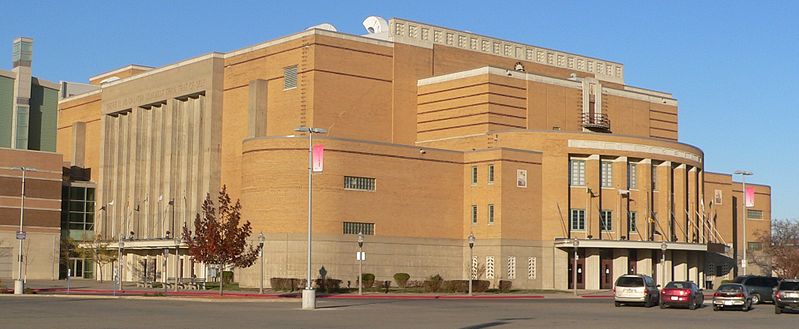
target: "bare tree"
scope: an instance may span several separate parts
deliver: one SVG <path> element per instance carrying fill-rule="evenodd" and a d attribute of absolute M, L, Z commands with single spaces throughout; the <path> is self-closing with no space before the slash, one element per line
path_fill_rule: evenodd
<path fill-rule="evenodd" d="M 115 262 L 118 257 L 118 251 L 108 247 L 109 241 L 103 239 L 102 235 L 98 234 L 89 246 L 85 244 L 81 247 L 75 248 L 74 255 L 77 257 L 93 259 L 93 260 L 97 265 L 98 277 L 101 283 L 104 281 L 103 274 L 103 270 L 105 265 Z M 63 242 L 62 244 L 62 254 L 63 252 Z"/>
<path fill-rule="evenodd" d="M 758 232 L 758 239 L 762 244 L 763 247 L 762 252 L 765 257 L 756 257 L 755 260 L 760 266 L 769 265 L 778 276 L 784 278 L 796 278 L 799 274 L 799 222 L 795 220 L 778 219 L 772 222 L 771 232 Z"/>
<path fill-rule="evenodd" d="M 247 244 L 247 238 L 252 234 L 251 222 L 245 221 L 241 226 L 241 206 L 238 199 L 234 205 L 226 191 L 226 186 L 223 186 L 218 196 L 218 204 L 216 208 L 208 194 L 202 206 L 202 214 L 197 214 L 194 223 L 194 234 L 185 226 L 182 235 L 188 246 L 188 253 L 195 261 L 207 264 L 218 264 L 221 272 L 228 266 L 235 268 L 245 268 L 251 266 L 258 257 L 259 247 Z M 224 294 L 223 289 L 224 278 L 220 278 L 220 295 Z"/>

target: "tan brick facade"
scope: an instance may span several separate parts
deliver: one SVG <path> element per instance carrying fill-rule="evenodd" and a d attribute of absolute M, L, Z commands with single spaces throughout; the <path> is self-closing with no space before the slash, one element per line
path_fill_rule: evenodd
<path fill-rule="evenodd" d="M 478 237 L 474 253 L 492 281 L 511 279 L 515 287 L 568 289 L 572 238 L 581 239 L 578 288 L 609 288 L 616 276 L 629 272 L 659 274 L 661 241 L 668 240 L 666 277 L 705 281 L 708 245 L 740 243 L 731 205 L 741 191 L 728 175 L 705 173 L 702 149 L 678 142 L 677 101 L 670 94 L 624 85 L 621 64 L 400 20 L 391 20 L 392 34 L 388 37 L 357 36 L 314 29 L 229 53 L 215 53 L 160 68 L 129 68 L 117 71 L 121 80 L 104 83 L 100 91 L 68 98 L 60 103 L 58 148 L 69 162 L 72 154 L 83 154 L 85 166 L 94 169 L 100 204 L 115 200 L 116 212 L 98 228 L 110 236 L 134 232 L 130 245 L 136 246 L 127 257 L 126 280 L 136 280 L 141 257 L 161 259 L 156 250 L 168 244 L 164 230 L 179 226 L 198 210 L 202 196 L 225 184 L 234 198 L 241 198 L 245 218 L 266 235 L 266 277 L 305 277 L 308 137 L 293 132 L 299 126 L 326 128 L 329 132 L 315 140 L 325 146 L 325 171 L 314 176 L 314 270 L 324 265 L 330 276 L 354 283 L 357 271 L 355 234 L 345 234 L 345 222 L 373 225 L 375 234 L 366 236 L 366 271 L 375 273 L 378 280 L 390 280 L 393 273 L 408 272 L 416 281 L 437 273 L 450 280 L 468 277 L 469 249 L 465 239 L 470 233 Z M 770 188 L 758 184 L 756 205 L 764 220 L 749 221 L 748 240 L 770 224 Z M 258 265 L 237 272 L 242 285 L 258 286 Z M 371 192 L 347 188 L 347 179 L 366 179 L 374 182 Z M 716 189 L 722 191 L 723 203 L 710 205 Z M 734 253 L 722 251 L 715 256 L 734 263 Z M 74 140 L 75 131 L 83 131 L 85 146 Z M 166 276 L 175 276 L 173 253 Z M 191 271 L 184 256 L 183 277 Z M 176 224 L 167 223 L 175 210 Z M 635 226 L 627 225 L 634 212 Z M 582 210 L 583 222 L 574 221 Z M 197 264 L 198 277 L 206 274 Z"/>

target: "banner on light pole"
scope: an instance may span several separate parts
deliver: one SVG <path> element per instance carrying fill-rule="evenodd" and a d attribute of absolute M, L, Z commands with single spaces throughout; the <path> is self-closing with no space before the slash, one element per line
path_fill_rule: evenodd
<path fill-rule="evenodd" d="M 321 144 L 315 144 L 317 145 L 313 145 L 313 160 L 312 171 L 315 172 L 321 172 L 323 171 L 324 155 L 324 146 Z"/>
<path fill-rule="evenodd" d="M 754 187 L 748 186 L 747 188 L 746 186 L 745 197 L 745 207 L 749 208 L 754 207 L 754 203 L 755 195 Z"/>

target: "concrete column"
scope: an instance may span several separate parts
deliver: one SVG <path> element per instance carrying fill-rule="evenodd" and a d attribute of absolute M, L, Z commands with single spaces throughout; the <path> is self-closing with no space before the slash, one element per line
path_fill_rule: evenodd
<path fill-rule="evenodd" d="M 79 121 L 72 124 L 72 150 L 71 159 L 72 165 L 83 168 L 85 165 L 85 146 L 86 142 L 85 133 L 85 122 Z"/>
<path fill-rule="evenodd" d="M 696 283 L 701 286 L 704 284 L 699 276 L 698 259 L 698 252 L 692 251 L 688 251 L 687 254 L 688 279 Z"/>
<path fill-rule="evenodd" d="M 673 202 L 674 225 L 673 232 L 677 239 L 677 241 L 688 242 L 687 235 L 690 230 L 688 229 L 686 209 L 687 207 L 686 199 L 687 191 L 687 169 L 685 164 L 679 164 L 672 172 L 674 181 Z"/>
<path fill-rule="evenodd" d="M 674 272 L 674 276 L 673 280 L 678 281 L 682 281 L 689 280 L 688 273 L 688 266 L 687 251 L 678 251 L 676 250 L 671 252 L 673 259 Z"/>
<path fill-rule="evenodd" d="M 615 288 L 615 278 L 628 273 L 628 265 L 629 260 L 628 251 L 625 249 L 613 249 L 613 284 Z"/>
<path fill-rule="evenodd" d="M 598 290 L 600 287 L 600 258 L 598 249 L 587 249 L 585 255 L 586 256 L 585 263 L 585 270 L 584 268 L 585 276 L 585 290 Z"/>
<path fill-rule="evenodd" d="M 268 90 L 266 80 L 258 79 L 249 82 L 249 101 L 248 108 L 249 112 L 248 129 L 248 137 L 255 137 L 266 136 L 266 130 L 267 116 L 266 118 Z"/>
<path fill-rule="evenodd" d="M 653 275 L 652 271 L 653 261 L 652 256 L 653 258 L 653 252 L 650 250 L 638 250 L 638 254 L 637 268 L 638 274 L 641 274 L 651 276 Z"/>
<path fill-rule="evenodd" d="M 559 290 L 567 290 L 568 286 L 569 276 L 568 278 L 569 255 L 573 253 L 573 249 L 568 249 L 554 248 L 553 246 L 554 251 L 553 260 L 553 288 Z M 517 279 L 520 273 L 517 268 Z M 519 259 L 517 259 L 517 267 L 519 264 Z M 525 262 L 527 261 L 525 257 Z"/>

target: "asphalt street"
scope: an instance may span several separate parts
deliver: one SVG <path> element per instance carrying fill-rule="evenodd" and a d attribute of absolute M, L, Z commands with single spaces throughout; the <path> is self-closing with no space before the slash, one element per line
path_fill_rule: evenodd
<path fill-rule="evenodd" d="M 704 308 L 698 310 L 631 307 L 614 307 L 611 299 L 472 300 L 318 300 L 319 309 L 312 311 L 300 310 L 300 300 L 262 301 L 222 301 L 170 300 L 148 297 L 119 299 L 98 297 L 16 296 L 0 295 L 0 328 L 294 328 L 592 328 L 677 328 L 681 329 L 700 328 L 799 328 L 799 314 L 774 314 L 772 305 L 758 305 L 750 312 L 730 311 L 714 312 L 707 301 Z"/>

